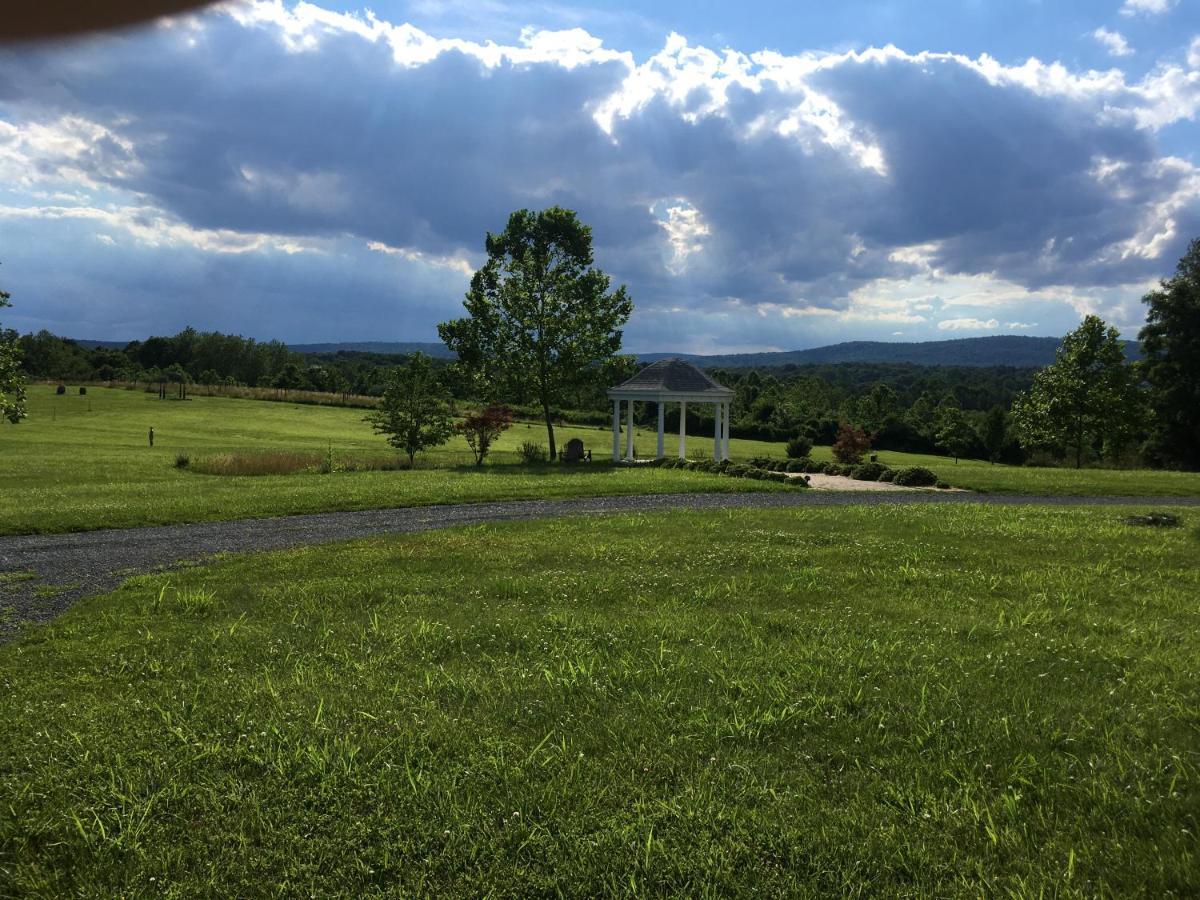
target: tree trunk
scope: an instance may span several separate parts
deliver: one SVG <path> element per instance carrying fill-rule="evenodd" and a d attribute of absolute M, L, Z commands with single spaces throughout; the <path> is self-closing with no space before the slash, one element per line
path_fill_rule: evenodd
<path fill-rule="evenodd" d="M 556 458 L 556 448 L 554 430 L 549 403 L 544 399 L 542 403 L 548 433 L 549 451 L 549 459 L 553 462 Z"/>

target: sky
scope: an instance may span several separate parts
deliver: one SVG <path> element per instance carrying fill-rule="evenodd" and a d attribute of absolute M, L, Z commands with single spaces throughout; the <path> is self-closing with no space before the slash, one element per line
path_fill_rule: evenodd
<path fill-rule="evenodd" d="M 91 339 L 128 340 L 193 327 L 295 342 L 437 340 L 436 323 L 459 316 L 471 273 L 484 262 L 484 238 L 518 208 L 572 207 L 592 229 L 596 262 L 636 303 L 623 344 L 627 352 L 727 352 L 803 348 L 850 340 L 916 341 L 1001 334 L 1061 335 L 1095 312 L 1133 338 L 1144 319 L 1143 295 L 1169 274 L 1200 227 L 1200 3 L 1195 0 L 913 0 L 909 2 L 617 2 L 600 5 L 494 0 L 293 3 L 258 0 L 224 4 L 139 29 L 64 42 L 0 47 L 0 287 L 13 295 L 3 326 Z"/>

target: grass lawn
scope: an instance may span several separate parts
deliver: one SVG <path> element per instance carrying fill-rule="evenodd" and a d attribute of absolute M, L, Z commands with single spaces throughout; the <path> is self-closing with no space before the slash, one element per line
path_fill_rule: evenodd
<path fill-rule="evenodd" d="M 951 457 L 884 451 L 878 453 L 880 461 L 892 467 L 919 465 L 932 469 L 939 477 L 954 486 L 985 492 L 1072 496 L 1124 496 L 1147 497 L 1200 496 L 1200 473 L 1141 469 L 1059 468 L 1046 468 L 994 465 L 986 461 L 962 459 L 957 462 Z M 814 448 L 813 458 L 832 459 L 828 447 Z"/>
<path fill-rule="evenodd" d="M 785 490 L 774 484 L 675 470 L 630 469 L 603 464 L 529 467 L 517 465 L 516 448 L 525 440 L 546 444 L 545 428 L 518 423 L 503 435 L 488 465 L 476 470 L 461 438 L 418 458 L 422 468 L 412 471 L 378 471 L 246 477 L 209 476 L 174 468 L 175 455 L 275 449 L 325 451 L 332 445 L 335 461 L 339 454 L 387 451 L 386 441 L 362 421 L 363 410 L 212 397 L 180 402 L 137 391 L 92 388 L 87 396 L 55 395 L 51 386 L 35 385 L 29 389 L 29 418 L 17 427 L 0 427 L 0 533 L 53 532 L 348 509 L 496 500 L 668 492 Z M 611 430 L 566 427 L 555 431 L 560 445 L 578 435 L 601 461 L 611 454 Z M 733 453 L 783 455 L 778 445 L 735 440 Z M 688 440 L 693 457 L 712 456 L 712 438 Z M 635 432 L 638 452 L 653 454 L 655 434 Z M 155 447 L 148 447 L 147 432 L 152 425 L 156 432 Z"/>
<path fill-rule="evenodd" d="M 174 468 L 175 456 L 263 450 L 325 452 L 332 446 L 333 455 L 386 452 L 386 443 L 362 421 L 363 410 L 215 397 L 161 401 L 154 394 L 94 387 L 87 396 L 56 396 L 50 386 L 36 385 L 30 388 L 30 416 L 21 426 L 0 426 L 0 534 L 66 531 L 335 510 L 495 500 L 667 492 L 779 490 L 774 484 L 675 470 L 633 470 L 608 465 L 525 467 L 517 464 L 516 449 L 526 439 L 545 444 L 544 426 L 520 422 L 503 435 L 489 465 L 476 470 L 461 438 L 420 457 L 417 471 L 374 471 L 246 477 L 211 476 Z M 1148 471 L 1033 469 L 883 451 L 880 459 L 893 466 L 926 465 L 951 484 L 978 490 L 1049 494 L 1152 496 L 1200 496 L 1200 474 Z M 556 430 L 560 445 L 578 436 L 600 461 L 611 455 L 611 431 L 606 428 L 563 427 Z M 783 444 L 733 439 L 731 455 L 784 457 Z M 712 437 L 691 437 L 687 447 L 692 458 L 712 457 Z M 654 432 L 637 430 L 634 443 L 640 456 L 653 455 L 656 439 Z M 676 454 L 676 436 L 667 436 L 666 453 Z M 147 429 L 156 428 L 155 448 L 147 447 Z M 817 448 L 813 456 L 829 458 L 829 448 Z"/>
<path fill-rule="evenodd" d="M 41 895 L 585 896 L 616 894 L 780 896 L 1194 896 L 1200 888 L 1200 565 L 1194 510 L 1182 510 L 1186 528 L 1149 530 L 1120 523 L 1121 509 L 965 507 L 690 513 L 495 525 L 245 557 L 129 582 L 0 649 L 0 896 Z"/>

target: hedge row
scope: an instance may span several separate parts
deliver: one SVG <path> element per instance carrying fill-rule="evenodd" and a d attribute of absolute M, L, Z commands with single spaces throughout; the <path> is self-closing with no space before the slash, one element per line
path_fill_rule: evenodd
<path fill-rule="evenodd" d="M 949 487 L 944 482 L 940 482 L 935 473 L 925 467 L 913 466 L 893 469 L 879 462 L 848 464 L 813 460 L 807 457 L 798 459 L 783 460 L 755 457 L 747 464 L 710 460 L 688 460 L 673 458 L 651 460 L 650 465 L 666 468 L 683 468 L 762 480 L 769 480 L 801 486 L 808 486 L 804 479 L 789 478 L 788 474 L 800 473 L 825 474 L 849 477 L 856 480 L 889 482 L 908 487 Z"/>
<path fill-rule="evenodd" d="M 793 487 L 806 488 L 808 485 L 804 478 L 790 478 L 783 469 L 771 469 L 764 467 L 737 463 L 727 460 L 722 461 L 708 460 L 688 460 L 673 458 L 664 458 L 651 461 L 649 465 L 665 468 L 677 468 L 723 474 L 728 476 L 771 481 L 787 484 Z"/>
<path fill-rule="evenodd" d="M 932 471 L 924 467 L 914 466 L 893 469 L 879 462 L 869 462 L 857 464 L 841 464 L 836 462 L 816 461 L 808 458 L 780 460 L 758 457 L 751 460 L 751 466 L 774 472 L 826 474 L 849 477 L 856 480 L 890 482 L 903 486 L 945 486 Z"/>

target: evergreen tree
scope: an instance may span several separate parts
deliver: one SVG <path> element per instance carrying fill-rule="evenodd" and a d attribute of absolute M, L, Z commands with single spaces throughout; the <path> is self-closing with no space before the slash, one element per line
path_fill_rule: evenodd
<path fill-rule="evenodd" d="M 1194 469 L 1200 468 L 1200 237 L 1191 242 L 1185 255 L 1180 259 L 1173 277 L 1160 283 L 1160 289 L 1147 294 L 1142 299 L 1148 306 L 1147 323 L 1139 335 L 1144 357 L 1140 370 L 1150 386 L 1150 400 L 1155 413 L 1155 444 L 1160 453 L 1172 462 Z"/>

